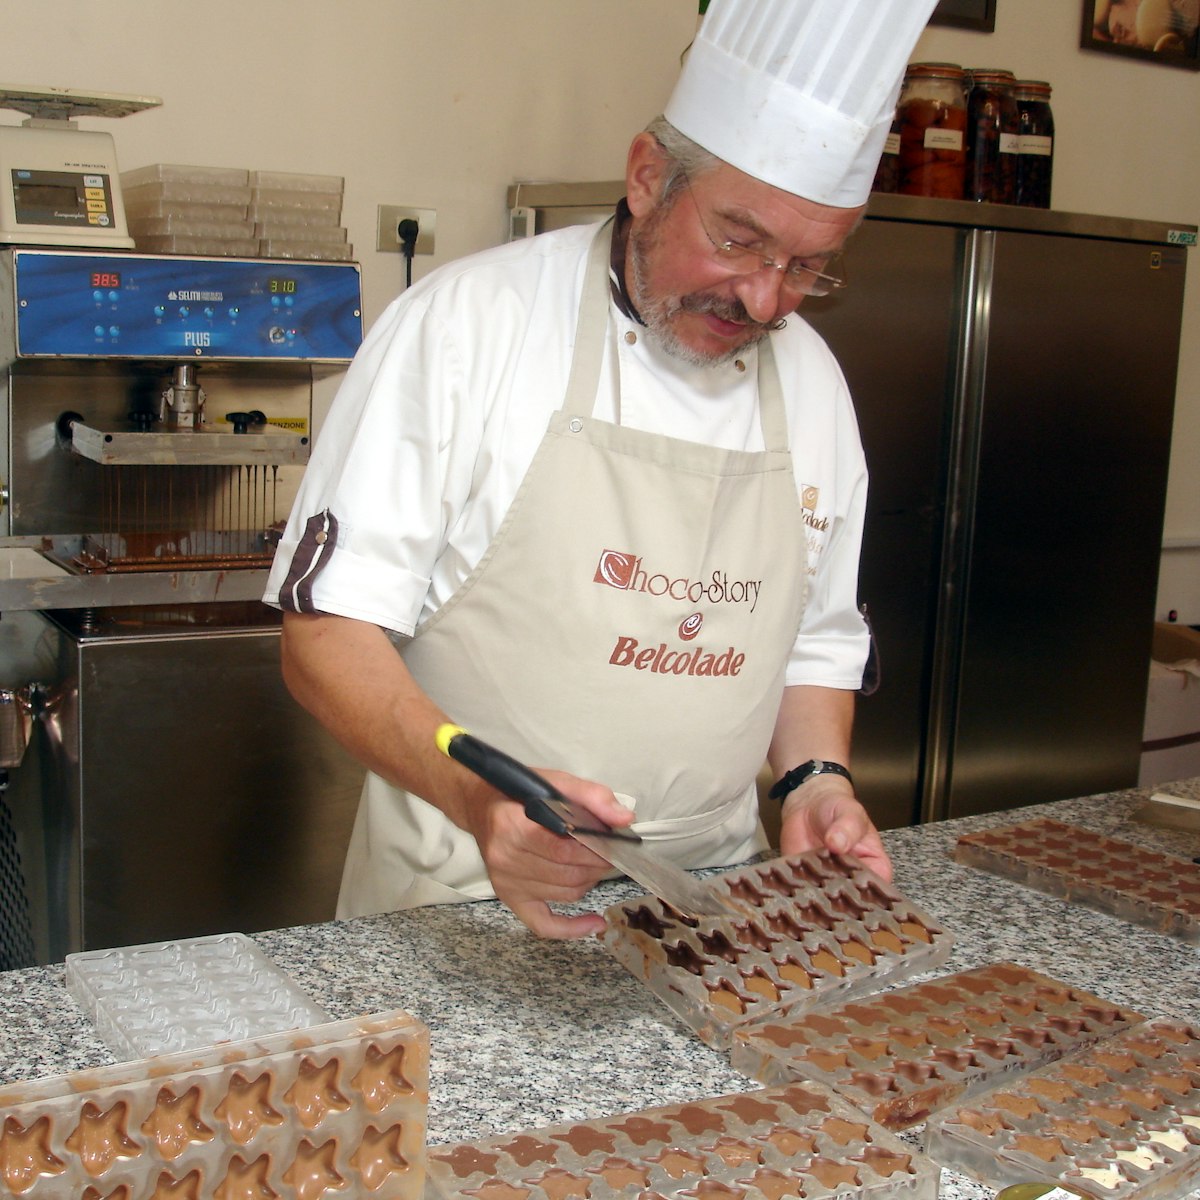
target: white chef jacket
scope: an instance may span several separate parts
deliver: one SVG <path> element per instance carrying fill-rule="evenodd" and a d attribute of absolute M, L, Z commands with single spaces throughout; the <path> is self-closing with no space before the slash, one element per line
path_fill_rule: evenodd
<path fill-rule="evenodd" d="M 458 590 L 491 543 L 567 386 L 586 256 L 596 226 L 578 226 L 503 245 L 438 269 L 394 300 L 370 332 L 350 368 L 320 433 L 272 567 L 264 600 L 280 607 L 348 616 L 409 637 Z M 808 533 L 810 586 L 805 615 L 786 670 L 785 682 L 855 690 L 860 684 L 869 639 L 857 606 L 857 572 L 867 481 L 857 426 L 844 377 L 822 339 L 795 314 L 772 339 L 785 396 L 794 468 Z M 735 450 L 763 449 L 757 411 L 756 350 L 720 367 L 693 367 L 669 356 L 613 303 L 595 416 L 646 431 Z M 308 519 L 327 510 L 336 518 L 334 546 L 326 548 L 301 602 L 286 580 Z"/>

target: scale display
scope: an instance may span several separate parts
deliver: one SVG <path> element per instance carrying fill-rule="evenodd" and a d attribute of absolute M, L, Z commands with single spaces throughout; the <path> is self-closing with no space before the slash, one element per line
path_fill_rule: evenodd
<path fill-rule="evenodd" d="M 60 251 L 18 250 L 11 253 L 16 317 L 16 350 L 19 357 L 56 357 L 168 359 L 349 361 L 363 340 L 359 265 L 355 264 L 119 254 L 110 255 Z"/>

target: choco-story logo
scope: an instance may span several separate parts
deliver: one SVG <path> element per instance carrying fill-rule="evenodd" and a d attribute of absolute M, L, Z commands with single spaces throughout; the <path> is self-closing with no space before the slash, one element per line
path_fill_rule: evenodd
<path fill-rule="evenodd" d="M 695 579 L 648 570 L 639 555 L 605 549 L 601 554 L 593 578 L 594 582 L 619 591 L 635 592 L 672 601 L 716 605 L 749 605 L 748 611 L 753 613 L 761 588 L 761 580 L 734 580 L 725 571 L 715 570 L 709 576 Z M 720 678 L 738 676 L 747 656 L 733 646 L 714 651 L 696 642 L 704 626 L 704 613 L 694 611 L 679 622 L 675 630 L 679 645 L 673 646 L 664 641 L 647 643 L 631 634 L 618 634 L 608 661 L 611 666 L 627 667 L 657 675 Z"/>

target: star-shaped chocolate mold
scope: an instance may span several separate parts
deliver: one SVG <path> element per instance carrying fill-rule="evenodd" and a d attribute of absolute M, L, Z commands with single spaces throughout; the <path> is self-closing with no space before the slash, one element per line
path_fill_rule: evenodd
<path fill-rule="evenodd" d="M 558 1150 L 556 1146 L 549 1142 L 539 1140 L 526 1134 L 516 1136 L 511 1142 L 496 1145 L 495 1149 L 508 1155 L 521 1167 L 529 1166 L 537 1162 L 552 1163 L 556 1161 Z"/>
<path fill-rule="evenodd" d="M 701 1147 L 704 1152 L 713 1154 L 722 1160 L 727 1167 L 739 1167 L 762 1161 L 762 1148 L 728 1135 L 718 1138 L 711 1146 Z"/>
<path fill-rule="evenodd" d="M 816 1178 L 825 1187 L 832 1190 L 845 1186 L 855 1187 L 861 1185 L 857 1167 L 851 1162 L 838 1161 L 817 1155 L 807 1166 L 807 1172 Z"/>
<path fill-rule="evenodd" d="M 609 1158 L 599 1166 L 586 1168 L 590 1174 L 601 1176 L 612 1189 L 619 1192 L 628 1188 L 636 1188 L 640 1191 L 646 1187 L 648 1176 L 647 1169 L 623 1159 Z"/>
<path fill-rule="evenodd" d="M 0 1135 L 0 1177 L 14 1193 L 18 1194 L 29 1189 L 40 1176 L 62 1174 L 66 1167 L 64 1162 L 52 1153 L 50 1146 L 51 1120 L 44 1115 L 27 1128 L 14 1117 L 6 1117 Z"/>
<path fill-rule="evenodd" d="M 705 1178 L 699 1181 L 695 1187 L 682 1190 L 680 1196 L 695 1197 L 699 1200 L 738 1200 L 746 1194 L 744 1189 L 733 1187 L 719 1180 Z"/>
<path fill-rule="evenodd" d="M 264 1154 L 249 1163 L 238 1155 L 232 1156 L 226 1176 L 213 1192 L 213 1200 L 275 1200 L 280 1194 L 269 1185 L 270 1157 Z"/>
<path fill-rule="evenodd" d="M 595 1151 L 614 1152 L 615 1135 L 592 1126 L 579 1124 L 564 1132 L 556 1135 L 559 1140 L 567 1144 L 581 1157 L 586 1157 Z"/>
<path fill-rule="evenodd" d="M 192 1170 L 180 1179 L 176 1179 L 170 1172 L 164 1171 L 159 1174 L 154 1191 L 146 1200 L 201 1200 L 202 1194 L 203 1178 L 200 1170 Z"/>
<path fill-rule="evenodd" d="M 414 1096 L 415 1086 L 405 1072 L 406 1047 L 401 1043 L 386 1051 L 373 1044 L 368 1047 L 363 1064 L 351 1081 L 361 1094 L 368 1108 L 373 1112 L 379 1112 L 399 1098 Z"/>
<path fill-rule="evenodd" d="M 479 1200 L 524 1200 L 533 1194 L 531 1188 L 515 1186 L 501 1179 L 490 1179 L 477 1188 L 463 1189 L 463 1194 L 479 1198 Z"/>
<path fill-rule="evenodd" d="M 756 1189 L 768 1200 L 782 1200 L 786 1197 L 799 1197 L 803 1195 L 801 1180 L 794 1176 L 771 1168 L 764 1167 L 756 1171 L 751 1176 L 735 1180 L 738 1185 Z"/>
<path fill-rule="evenodd" d="M 295 1200 L 317 1200 L 331 1190 L 341 1190 L 346 1181 L 336 1169 L 337 1141 L 333 1138 L 318 1147 L 306 1138 L 300 1141 L 295 1158 L 283 1175 L 283 1181 L 295 1190 Z"/>
<path fill-rule="evenodd" d="M 351 1107 L 350 1102 L 337 1086 L 341 1062 L 335 1057 L 320 1065 L 304 1055 L 295 1081 L 285 1094 L 284 1099 L 293 1106 L 303 1125 L 311 1130 L 319 1125 L 329 1113 L 345 1111 Z"/>
<path fill-rule="evenodd" d="M 748 1093 L 731 1097 L 729 1103 L 716 1105 L 720 1110 L 731 1113 L 748 1126 L 752 1126 L 760 1122 L 779 1120 L 779 1113 L 776 1106 L 758 1099 L 753 1095 Z"/>
<path fill-rule="evenodd" d="M 704 1162 L 702 1157 L 674 1147 L 668 1147 L 655 1156 L 648 1158 L 646 1161 L 660 1166 L 673 1179 L 680 1180 L 690 1175 L 704 1175 Z"/>
<path fill-rule="evenodd" d="M 629 1117 L 619 1124 L 614 1124 L 609 1126 L 613 1131 L 626 1137 L 635 1145 L 644 1146 L 653 1143 L 668 1143 L 672 1136 L 671 1126 L 665 1122 L 638 1115 Z"/>
<path fill-rule="evenodd" d="M 202 1097 L 199 1087 L 192 1087 L 177 1097 L 167 1086 L 159 1091 L 154 1109 L 141 1127 L 141 1132 L 153 1141 L 162 1157 L 169 1161 L 179 1157 L 190 1143 L 212 1140 L 214 1132 L 200 1117 Z"/>
<path fill-rule="evenodd" d="M 464 1143 L 456 1146 L 450 1152 L 431 1153 L 431 1158 L 446 1165 L 457 1177 L 465 1179 L 477 1173 L 492 1175 L 497 1171 L 499 1156 Z"/>
<path fill-rule="evenodd" d="M 361 1142 L 349 1161 L 359 1173 L 363 1182 L 370 1191 L 377 1190 L 391 1175 L 409 1169 L 409 1164 L 402 1152 L 403 1127 L 398 1123 L 383 1131 L 371 1125 L 365 1131 Z"/>
<path fill-rule="evenodd" d="M 591 1181 L 584 1176 L 574 1174 L 562 1168 L 552 1168 L 541 1176 L 527 1181 L 533 1186 L 539 1188 L 544 1192 L 549 1200 L 586 1200 L 590 1193 Z"/>
<path fill-rule="evenodd" d="M 132 1192 L 129 1185 L 123 1184 L 107 1194 L 94 1186 L 89 1185 L 80 1196 L 79 1200 L 131 1200 Z"/>
<path fill-rule="evenodd" d="M 105 1173 L 118 1159 L 135 1157 L 142 1152 L 142 1147 L 128 1136 L 127 1127 L 129 1112 L 127 1103 L 121 1101 L 104 1111 L 90 1100 L 82 1106 L 79 1123 L 65 1141 L 66 1147 L 76 1154 L 87 1172 L 95 1178 Z"/>
<path fill-rule="evenodd" d="M 861 1155 L 853 1156 L 852 1161 L 861 1162 L 877 1175 L 886 1179 L 896 1173 L 910 1173 L 912 1160 L 909 1154 L 891 1151 L 883 1147 L 872 1145 L 866 1148 Z"/>
<path fill-rule="evenodd" d="M 247 1144 L 265 1126 L 283 1124 L 283 1115 L 270 1104 L 270 1094 L 273 1084 L 273 1076 L 267 1071 L 251 1081 L 239 1071 L 233 1074 L 227 1094 L 215 1110 L 215 1115 L 225 1122 L 233 1139 L 240 1144 Z"/>

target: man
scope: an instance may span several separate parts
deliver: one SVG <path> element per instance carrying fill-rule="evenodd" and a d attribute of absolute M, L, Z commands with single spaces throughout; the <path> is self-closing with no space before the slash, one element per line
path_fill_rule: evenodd
<path fill-rule="evenodd" d="M 512 803 L 436 751 L 434 731 L 448 719 L 534 765 L 564 792 L 615 826 L 633 821 L 654 852 L 689 867 L 735 863 L 764 848 L 754 780 L 765 758 L 781 781 L 783 853 L 821 846 L 856 853 L 886 877 L 891 867 L 847 771 L 853 708 L 868 643 L 854 595 L 866 480 L 852 409 L 838 368 L 821 342 L 793 313 L 806 295 L 837 287 L 837 254 L 862 215 L 906 59 L 934 0 L 715 0 L 663 119 L 631 142 L 626 199 L 613 222 L 501 247 L 436 271 L 391 306 L 356 356 L 322 433 L 278 555 L 266 599 L 284 608 L 283 667 L 290 689 L 369 769 L 343 878 L 339 916 L 496 895 L 540 936 L 584 937 L 603 927 L 599 914 L 566 917 L 549 906 L 581 897 L 612 870 L 588 851 L 535 825 Z"/>

